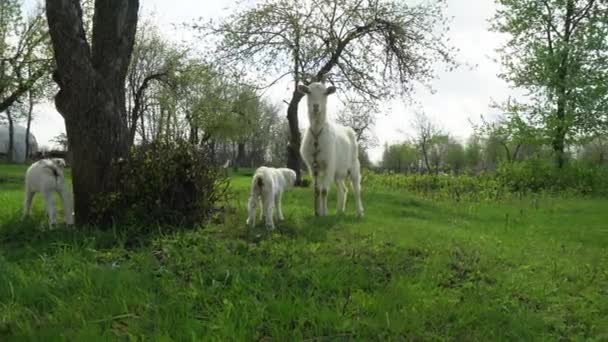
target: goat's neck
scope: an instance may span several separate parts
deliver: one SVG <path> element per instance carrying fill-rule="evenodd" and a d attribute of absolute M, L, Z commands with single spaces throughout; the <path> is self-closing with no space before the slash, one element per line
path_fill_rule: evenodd
<path fill-rule="evenodd" d="M 327 121 L 311 121 L 310 126 L 310 128 L 314 134 L 320 134 L 324 127 L 326 127 L 328 123 Z"/>

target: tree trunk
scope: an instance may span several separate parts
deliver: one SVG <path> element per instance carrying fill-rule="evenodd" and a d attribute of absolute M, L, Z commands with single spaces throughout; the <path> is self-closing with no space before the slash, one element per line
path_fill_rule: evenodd
<path fill-rule="evenodd" d="M 142 142 L 143 144 L 147 143 L 147 139 L 145 121 L 145 115 L 141 115 L 140 120 L 141 122 L 140 127 Z M 134 142 L 134 137 L 133 140 Z"/>
<path fill-rule="evenodd" d="M 211 139 L 209 143 L 209 147 L 210 159 L 213 164 L 217 164 L 216 161 L 216 143 L 214 139 Z"/>
<path fill-rule="evenodd" d="M 296 185 L 301 185 L 301 158 L 300 154 L 301 134 L 299 129 L 298 112 L 298 107 L 299 103 L 304 96 L 295 89 L 287 111 L 287 116 L 290 133 L 290 140 L 287 149 L 287 167 L 295 171 L 296 173 Z"/>
<path fill-rule="evenodd" d="M 82 20 L 82 11 L 79 1 L 67 0 L 46 0 L 46 9 L 49 28 L 57 69 L 52 76 L 60 89 L 55 98 L 55 106 L 65 119 L 69 150 L 73 155 L 72 166 L 74 197 L 74 207 L 77 224 L 95 223 L 96 217 L 94 211 L 94 200 L 109 192 L 115 191 L 112 162 L 118 158 L 126 156 L 129 146 L 129 138 L 127 126 L 125 94 L 125 79 L 133 46 L 136 28 L 139 4 L 139 0 L 96 0 L 95 7 L 92 47 L 86 41 Z"/>
<path fill-rule="evenodd" d="M 238 165 L 236 166 L 241 167 L 245 167 L 246 161 L 245 143 L 243 142 L 238 142 L 237 147 L 237 154 L 236 161 Z"/>
<path fill-rule="evenodd" d="M 8 122 L 8 127 L 9 141 L 7 153 L 7 160 L 10 164 L 14 162 L 14 122 L 10 108 L 6 108 L 6 114 Z"/>
<path fill-rule="evenodd" d="M 427 144 L 423 143 L 422 148 L 424 163 L 425 161 L 426 171 L 429 173 L 431 173 L 431 167 L 428 158 L 428 154 L 427 150 L 426 145 Z"/>
<path fill-rule="evenodd" d="M 29 138 L 31 126 L 32 116 L 34 104 L 34 100 L 33 96 L 31 92 L 29 92 L 28 101 L 28 111 L 26 128 L 25 137 L 25 158 L 27 161 L 29 157 L 31 152 L 30 149 L 30 145 Z"/>
<path fill-rule="evenodd" d="M 569 59 L 569 49 L 570 39 L 572 32 L 572 22 L 575 15 L 575 8 L 573 0 L 568 0 L 566 4 L 566 11 L 563 40 L 565 46 L 561 56 L 557 77 L 556 96 L 557 94 L 556 125 L 552 145 L 555 155 L 557 167 L 561 169 L 565 163 L 565 156 L 564 152 L 565 146 L 565 138 L 567 131 L 566 123 L 567 91 L 568 87 L 566 83 L 568 79 Z"/>

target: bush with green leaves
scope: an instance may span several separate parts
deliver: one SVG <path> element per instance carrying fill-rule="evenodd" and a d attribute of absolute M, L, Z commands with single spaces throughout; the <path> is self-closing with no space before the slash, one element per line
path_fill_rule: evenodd
<path fill-rule="evenodd" d="M 458 176 L 446 175 L 412 175 L 392 173 L 392 172 L 380 174 L 378 173 L 368 172 L 364 174 L 363 183 L 364 187 L 370 191 L 374 191 L 380 188 L 402 189 L 406 191 L 427 197 L 436 199 L 467 200 L 477 201 L 482 200 L 495 200 L 500 198 L 504 195 L 505 191 L 504 187 L 500 184 L 496 178 L 486 175 L 476 176 L 462 175 Z"/>
<path fill-rule="evenodd" d="M 222 170 L 213 164 L 206 151 L 185 141 L 175 141 L 173 142 L 155 142 L 133 148 L 128 158 L 118 162 L 115 175 L 118 185 L 117 190 L 97 200 L 95 209 L 101 222 L 111 222 L 125 224 L 136 224 L 141 227 L 168 226 L 177 226 L 185 228 L 198 226 L 213 216 L 226 203 L 229 183 Z"/>
<path fill-rule="evenodd" d="M 512 163 L 504 163 L 499 166 L 496 175 L 499 181 L 507 187 L 510 191 L 527 193 L 544 191 L 551 192 L 570 192 L 585 195 L 603 195 L 608 194 L 608 170 L 600 167 L 591 167 L 578 162 L 572 162 L 560 169 L 555 167 L 554 163 L 548 160 L 538 159 L 531 159 L 522 162 Z"/>
<path fill-rule="evenodd" d="M 590 167 L 583 164 L 574 162 L 560 169 L 556 168 L 551 161 L 540 159 L 532 159 L 521 162 L 500 164 L 496 173 L 486 173 L 475 176 L 467 175 L 419 175 L 392 173 L 383 173 L 365 172 L 362 185 L 369 191 L 374 191 L 387 188 L 406 191 L 430 198 L 440 199 L 479 201 L 490 201 L 502 199 L 510 195 L 521 195 L 533 193 L 584 195 L 608 195 L 608 170 L 600 167 Z"/>

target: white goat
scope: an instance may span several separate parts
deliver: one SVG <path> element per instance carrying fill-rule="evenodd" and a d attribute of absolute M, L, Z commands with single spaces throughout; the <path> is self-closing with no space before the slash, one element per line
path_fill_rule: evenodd
<path fill-rule="evenodd" d="M 31 165 L 26 172 L 25 179 L 25 192 L 24 209 L 23 213 L 24 217 L 29 215 L 31 210 L 32 200 L 37 191 L 43 194 L 49 219 L 49 223 L 52 227 L 56 222 L 56 212 L 53 195 L 55 191 L 58 193 L 62 202 L 65 216 L 65 223 L 69 225 L 73 224 L 73 215 L 70 198 L 66 189 L 64 175 L 65 161 L 60 158 L 55 158 L 51 159 L 43 159 Z"/>
<path fill-rule="evenodd" d="M 251 192 L 248 203 L 248 214 L 247 225 L 255 226 L 256 206 L 259 201 L 262 205 L 261 217 L 264 216 L 267 228 L 274 229 L 273 216 L 273 210 L 276 205 L 279 220 L 284 220 L 281 203 L 283 192 L 293 187 L 296 179 L 296 174 L 293 170 L 286 168 L 272 168 L 263 166 L 257 169 L 253 177 L 251 188 Z"/>
<path fill-rule="evenodd" d="M 323 80 L 319 82 L 315 82 L 308 85 L 298 85 L 298 91 L 307 95 L 308 113 L 310 126 L 305 132 L 300 151 L 302 157 L 308 168 L 310 174 L 313 179 L 315 206 L 315 216 L 327 216 L 327 199 L 331 182 L 335 181 L 337 189 L 337 214 L 343 213 L 346 205 L 347 188 L 344 182 L 345 177 L 350 178 L 354 192 L 358 216 L 362 217 L 364 213 L 360 193 L 360 164 L 358 158 L 358 149 L 355 132 L 350 128 L 328 121 L 326 108 L 328 95 L 333 94 L 337 89 L 333 86 L 326 87 Z"/>

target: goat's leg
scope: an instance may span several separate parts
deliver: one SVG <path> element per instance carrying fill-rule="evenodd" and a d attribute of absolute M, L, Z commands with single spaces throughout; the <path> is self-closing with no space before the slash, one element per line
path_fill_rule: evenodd
<path fill-rule="evenodd" d="M 273 216 L 273 211 L 274 201 L 273 197 L 271 193 L 266 193 L 263 200 L 263 207 L 266 226 L 268 229 L 272 230 L 274 229 Z"/>
<path fill-rule="evenodd" d="M 351 172 L 350 178 L 352 183 L 354 196 L 356 204 L 357 216 L 359 217 L 363 217 L 364 215 L 364 211 L 361 198 L 360 172 L 359 170 L 352 170 L 355 172 Z"/>
<path fill-rule="evenodd" d="M 251 226 L 255 226 L 256 216 L 256 206 L 258 202 L 258 200 L 254 194 L 251 194 L 251 195 L 248 200 L 248 217 L 246 221 L 247 225 Z"/>
<path fill-rule="evenodd" d="M 70 225 L 74 224 L 73 219 L 73 212 L 71 202 L 71 200 L 68 193 L 66 189 L 65 188 L 60 191 L 56 191 L 59 195 L 62 202 L 62 206 L 64 211 L 64 220 L 65 224 Z"/>
<path fill-rule="evenodd" d="M 282 192 L 280 192 L 276 195 L 275 200 L 275 206 L 277 210 L 278 220 L 283 221 L 284 219 L 283 213 L 282 210 Z"/>
<path fill-rule="evenodd" d="M 322 216 L 326 216 L 327 214 L 327 201 L 329 186 L 329 181 L 327 177 L 323 177 L 320 182 L 320 215 Z"/>
<path fill-rule="evenodd" d="M 264 213 L 263 209 L 260 210 L 259 220 L 262 221 L 264 217 Z M 260 208 L 264 208 L 263 207 L 263 203 L 261 197 L 258 202 Z"/>
<path fill-rule="evenodd" d="M 35 192 L 27 190 L 26 189 L 25 195 L 23 213 L 23 217 L 29 216 L 31 212 L 31 209 L 33 198 L 35 194 Z"/>
<path fill-rule="evenodd" d="M 49 219 L 49 225 L 52 227 L 55 223 L 56 225 L 56 210 L 54 200 L 54 196 L 53 192 L 49 191 L 44 191 L 43 194 L 45 202 L 47 214 Z"/>
<path fill-rule="evenodd" d="M 320 216 L 321 214 L 321 191 L 320 186 L 318 181 L 315 181 L 313 185 L 314 185 L 314 206 L 315 216 Z"/>
<path fill-rule="evenodd" d="M 337 180 L 336 182 L 337 194 L 337 214 L 339 214 L 344 213 L 345 209 L 347 193 L 348 191 L 343 180 Z"/>

